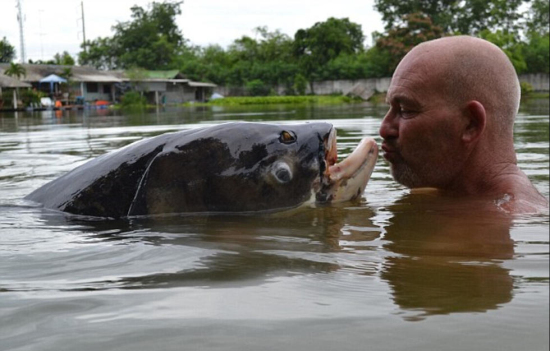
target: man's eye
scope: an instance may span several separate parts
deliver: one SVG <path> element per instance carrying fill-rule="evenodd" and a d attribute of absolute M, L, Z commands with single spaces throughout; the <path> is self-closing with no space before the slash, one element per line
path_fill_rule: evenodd
<path fill-rule="evenodd" d="M 414 110 L 403 107 L 400 107 L 399 109 L 400 115 L 401 113 L 402 118 L 411 118 L 415 116 L 417 112 Z"/>

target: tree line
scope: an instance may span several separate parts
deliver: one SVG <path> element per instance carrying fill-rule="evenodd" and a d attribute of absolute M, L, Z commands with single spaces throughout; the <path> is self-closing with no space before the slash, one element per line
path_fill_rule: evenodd
<path fill-rule="evenodd" d="M 286 86 L 287 94 L 303 94 L 308 84 L 320 80 L 359 79 L 391 76 L 401 58 L 416 45 L 424 41 L 445 36 L 465 34 L 484 38 L 501 47 L 511 60 L 518 73 L 549 73 L 549 2 L 545 0 L 468 0 L 460 1 L 438 0 L 375 0 L 374 8 L 381 13 L 385 26 L 384 31 L 372 33 L 373 45 L 365 46 L 365 36 L 360 25 L 343 18 L 329 18 L 308 28 L 300 29 L 291 37 L 277 30 L 271 31 L 266 27 L 256 27 L 254 37 L 244 36 L 235 40 L 226 49 L 218 45 L 200 46 L 191 45 L 176 24 L 176 17 L 181 14 L 181 2 L 152 2 L 146 9 L 136 5 L 131 8 L 131 20 L 113 25 L 113 35 L 84 42 L 77 63 L 103 69 L 177 69 L 192 80 L 207 81 L 226 86 L 246 87 L 255 95 L 265 95 L 276 85 Z M 15 49 L 4 38 L 0 43 L 0 62 L 9 62 L 15 56 Z M 70 55 L 64 53 L 55 55 L 53 63 L 71 64 Z"/>

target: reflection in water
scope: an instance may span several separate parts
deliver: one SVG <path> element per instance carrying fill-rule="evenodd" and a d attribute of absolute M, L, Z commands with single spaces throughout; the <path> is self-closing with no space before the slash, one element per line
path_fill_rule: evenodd
<path fill-rule="evenodd" d="M 275 215 L 255 216 L 176 216 L 133 219 L 129 221 L 85 221 L 57 214 L 43 215 L 43 220 L 51 227 L 73 226 L 79 229 L 87 242 L 110 242 L 120 245 L 135 245 L 139 243 L 165 249 L 176 250 L 189 257 L 172 256 L 173 266 L 170 271 L 153 269 L 148 273 L 122 275 L 116 279 L 93 281 L 86 280 L 81 284 L 73 284 L 64 290 L 154 289 L 184 287 L 207 288 L 238 288 L 267 284 L 283 277 L 351 272 L 365 276 L 380 276 L 390 286 L 394 302 L 407 320 L 421 320 L 427 316 L 464 312 L 483 312 L 495 309 L 511 301 L 514 280 L 500 262 L 514 258 L 514 243 L 510 236 L 511 218 L 496 211 L 481 211 L 481 203 L 446 198 L 427 193 L 413 193 L 404 196 L 379 214 L 364 203 L 303 209 Z M 392 214 L 383 229 L 372 223 L 372 218 L 386 216 L 385 212 Z M 373 255 L 382 248 L 386 251 L 378 263 Z M 133 264 L 148 264 L 142 259 Z"/>
<path fill-rule="evenodd" d="M 284 277 L 354 273 L 363 276 L 380 276 L 390 287 L 394 302 L 407 320 L 421 320 L 427 316 L 464 312 L 483 312 L 495 309 L 511 301 L 514 281 L 507 270 L 501 266 L 502 261 L 513 259 L 514 243 L 510 236 L 511 218 L 498 212 L 481 210 L 481 203 L 445 198 L 429 193 L 410 193 L 384 209 L 372 209 L 365 203 L 302 209 L 273 215 L 166 216 L 112 221 L 91 221 L 72 216 L 44 211 L 40 216 L 41 226 L 69 232 L 76 229 L 82 243 L 109 244 L 131 248 L 143 247 L 136 253 L 131 250 L 118 260 L 135 267 L 135 271 L 104 279 L 82 276 L 78 283 L 72 282 L 57 288 L 67 291 L 88 291 L 118 289 L 163 289 L 187 287 L 216 289 L 223 288 L 240 288 L 268 284 Z M 88 256 L 83 263 L 78 257 L 68 257 L 67 264 L 77 272 L 80 265 L 110 257 L 112 253 L 101 252 Z M 372 221 L 378 217 L 389 217 L 382 228 Z M 5 291 L 21 289 L 16 286 L 4 286 Z M 349 287 L 353 292 L 364 287 L 354 285 Z M 168 254 L 164 259 L 157 252 Z M 27 283 L 27 289 L 35 289 Z"/>
<path fill-rule="evenodd" d="M 123 221 L 85 221 L 42 210 L 20 200 L 31 191 L 89 159 L 142 138 L 167 132 L 244 118 L 239 113 L 255 113 L 246 120 L 292 123 L 301 120 L 324 120 L 333 122 L 339 131 L 339 154 L 344 158 L 364 136 L 375 136 L 387 107 L 376 109 L 356 104 L 341 106 L 268 108 L 265 112 L 293 111 L 297 113 L 263 114 L 256 106 L 242 110 L 230 108 L 196 108 L 127 115 L 105 109 L 102 117 L 91 111 L 65 111 L 59 120 L 53 112 L 0 116 L 0 349 L 107 350 L 164 349 L 205 349 L 252 350 L 283 348 L 295 350 L 356 350 L 358 345 L 368 345 L 381 350 L 457 350 L 457 345 L 470 350 L 548 350 L 548 217 L 508 218 L 481 210 L 480 204 L 434 197 L 428 193 L 410 193 L 392 180 L 386 162 L 380 160 L 367 187 L 363 203 L 317 208 L 271 216 L 174 217 Z M 548 101 L 542 111 L 519 116 L 515 126 L 519 165 L 544 195 L 548 197 Z M 403 324 L 403 319 L 423 321 Z"/>
<path fill-rule="evenodd" d="M 49 227 L 60 227 L 70 225 L 78 228 L 89 242 L 111 242 L 126 245 L 138 242 L 161 247 L 181 247 L 182 252 L 193 254 L 200 252 L 199 257 L 192 265 L 185 265 L 173 271 L 122 277 L 118 280 L 87 282 L 83 285 L 69 290 L 101 290 L 114 288 L 156 288 L 190 287 L 215 288 L 235 286 L 260 285 L 278 277 L 334 272 L 349 266 L 356 266 L 349 257 L 355 243 L 379 237 L 379 231 L 369 219 L 374 213 L 368 208 L 357 207 L 353 210 L 340 206 L 315 208 L 304 208 L 291 212 L 262 216 L 254 215 L 178 216 L 154 217 L 113 221 L 86 221 L 74 216 L 47 213 L 41 217 Z M 341 245 L 343 236 L 347 244 L 345 248 Z M 341 251 L 346 256 L 337 256 Z"/>
<path fill-rule="evenodd" d="M 510 230 L 512 219 L 476 201 L 446 198 L 427 193 L 413 193 L 403 197 L 388 209 L 394 214 L 386 228 L 385 238 L 389 242 L 383 247 L 399 256 L 388 257 L 380 274 L 391 286 L 395 302 L 404 310 L 418 311 L 418 315 L 405 317 L 411 321 L 432 314 L 446 314 L 456 312 L 482 312 L 497 308 L 501 305 L 510 302 L 512 298 L 513 280 L 508 271 L 499 264 L 503 260 L 511 259 L 514 254 L 514 244 L 510 236 Z"/>

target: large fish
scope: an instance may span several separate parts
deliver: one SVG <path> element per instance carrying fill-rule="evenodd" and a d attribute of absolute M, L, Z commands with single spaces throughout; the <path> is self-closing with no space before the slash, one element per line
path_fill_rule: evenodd
<path fill-rule="evenodd" d="M 26 199 L 41 203 L 44 207 L 80 215 L 115 218 L 162 214 L 200 212 L 252 212 L 290 209 L 309 203 L 341 202 L 356 198 L 362 194 L 374 167 L 379 150 L 373 139 L 365 138 L 348 158 L 337 164 L 336 131 L 330 123 L 310 123 L 295 125 L 280 125 L 239 122 L 169 133 L 136 142 L 113 152 L 97 157 L 29 194 Z"/>

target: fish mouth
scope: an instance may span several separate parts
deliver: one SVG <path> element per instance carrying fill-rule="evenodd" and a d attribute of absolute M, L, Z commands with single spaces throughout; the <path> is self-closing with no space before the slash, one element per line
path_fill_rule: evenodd
<path fill-rule="evenodd" d="M 324 141 L 324 155 L 323 166 L 320 173 L 320 186 L 316 194 L 316 203 L 341 202 L 355 200 L 361 196 L 371 176 L 378 157 L 378 146 L 374 139 L 369 137 L 363 138 L 354 151 L 343 160 L 338 163 L 336 132 L 336 127 L 332 129 Z"/>
<path fill-rule="evenodd" d="M 329 178 L 330 176 L 329 170 L 332 165 L 336 164 L 338 158 L 337 149 L 337 133 L 336 128 L 333 127 L 328 134 L 324 141 L 324 156 L 323 158 L 324 162 L 324 166 L 321 171 L 321 178 Z"/>

